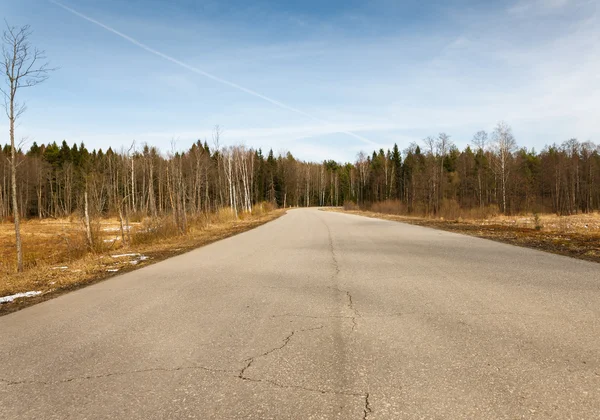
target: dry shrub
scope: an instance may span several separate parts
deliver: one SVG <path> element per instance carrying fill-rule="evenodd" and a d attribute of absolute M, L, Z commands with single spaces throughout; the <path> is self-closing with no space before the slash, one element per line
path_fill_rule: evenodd
<path fill-rule="evenodd" d="M 466 209 L 461 208 L 457 201 L 448 199 L 443 199 L 438 216 L 446 220 L 476 220 L 489 219 L 497 216 L 500 214 L 499 207 L 496 205 Z"/>
<path fill-rule="evenodd" d="M 558 229 L 557 230 L 562 233 L 570 231 L 571 225 L 570 221 L 570 217 L 561 215 L 557 217 L 557 221 L 556 224 Z"/>
<path fill-rule="evenodd" d="M 535 212 L 533 213 L 534 225 L 535 230 L 539 231 L 542 230 L 543 226 L 541 222 L 541 219 L 539 213 Z"/>
<path fill-rule="evenodd" d="M 236 216 L 233 211 L 230 207 L 224 207 L 219 209 L 218 209 L 216 213 L 213 215 L 211 219 L 212 223 L 224 223 L 231 222 L 235 220 L 236 220 Z"/>
<path fill-rule="evenodd" d="M 199 230 L 203 230 L 207 228 L 211 221 L 210 214 L 207 214 L 203 212 L 193 216 L 188 216 L 188 226 L 191 231 Z"/>
<path fill-rule="evenodd" d="M 136 223 L 143 222 L 146 216 L 141 212 L 137 211 L 136 212 L 130 213 L 129 216 L 129 221 L 132 223 Z"/>
<path fill-rule="evenodd" d="M 467 209 L 462 211 L 462 215 L 463 219 L 474 220 L 489 219 L 498 216 L 500 213 L 499 207 L 496 205 L 488 205 L 490 206 L 471 208 L 473 209 Z"/>
<path fill-rule="evenodd" d="M 356 211 L 360 210 L 360 208 L 355 202 L 351 201 L 345 201 L 343 205 L 343 209 L 346 210 L 352 211 Z"/>
<path fill-rule="evenodd" d="M 271 202 L 264 201 L 262 202 L 257 204 L 253 206 L 252 211 L 252 215 L 257 216 L 270 213 L 270 212 L 274 211 L 275 207 Z"/>
<path fill-rule="evenodd" d="M 427 204 L 422 202 L 418 202 L 414 204 L 414 206 L 408 212 L 409 215 L 419 217 L 426 217 L 429 215 L 428 213 L 428 209 Z"/>
<path fill-rule="evenodd" d="M 92 250 L 96 252 L 103 252 L 113 247 L 115 245 L 111 243 L 105 243 L 104 240 L 101 224 L 99 219 L 95 219 L 91 221 L 90 227 L 92 236 Z M 85 226 L 82 233 L 84 240 L 87 245 L 87 238 L 85 232 Z"/>
<path fill-rule="evenodd" d="M 466 220 L 487 219 L 495 216 L 499 214 L 499 210 L 498 206 L 494 205 L 469 209 L 463 209 L 455 199 L 444 199 L 441 204 L 438 213 L 434 216 L 446 220 Z M 411 212 L 405 203 L 399 200 L 387 200 L 385 201 L 372 203 L 368 209 L 373 212 L 385 214 L 405 216 L 428 217 L 432 216 L 428 211 L 424 203 L 417 203 Z M 360 210 L 360 208 L 353 202 L 344 203 L 344 210 Z"/>
<path fill-rule="evenodd" d="M 399 200 L 385 200 L 385 201 L 373 203 L 371 206 L 371 211 L 386 214 L 401 215 L 405 215 L 408 213 L 406 205 Z"/>
<path fill-rule="evenodd" d="M 264 213 L 269 213 L 275 210 L 276 209 L 276 205 L 272 202 L 264 201 L 259 204 L 263 207 L 262 208 Z"/>
<path fill-rule="evenodd" d="M 162 239 L 178 235 L 180 232 L 172 217 L 158 217 L 154 218 L 150 218 L 144 219 L 139 227 L 131 233 L 131 239 L 132 245 L 147 244 Z"/>
<path fill-rule="evenodd" d="M 254 216 L 260 216 L 264 214 L 265 212 L 261 202 L 260 204 L 253 205 L 251 213 Z"/>
<path fill-rule="evenodd" d="M 446 220 L 456 220 L 462 217 L 461 208 L 457 201 L 453 199 L 443 199 L 439 210 L 438 217 L 442 218 Z"/>

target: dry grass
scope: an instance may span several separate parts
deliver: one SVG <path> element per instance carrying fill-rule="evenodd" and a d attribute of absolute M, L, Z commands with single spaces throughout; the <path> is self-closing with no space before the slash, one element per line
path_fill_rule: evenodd
<path fill-rule="evenodd" d="M 446 230 L 531 248 L 538 249 L 558 254 L 596 262 L 600 262 L 600 214 L 596 213 L 565 216 L 559 216 L 552 214 L 511 216 L 494 215 L 483 219 L 479 218 L 465 219 L 460 216 L 453 220 L 442 218 L 429 218 L 391 214 L 370 211 L 331 209 L 331 211 L 338 211 L 370 217 L 396 221 Z"/>
<path fill-rule="evenodd" d="M 179 235 L 170 223 L 171 218 L 160 221 L 147 219 L 131 226 L 132 243 L 128 247 L 121 244 L 119 224 L 117 220 L 105 219 L 96 224 L 95 230 L 98 235 L 98 249 L 92 253 L 88 252 L 82 224 L 75 220 L 56 220 L 28 221 L 22 224 L 24 254 L 26 265 L 24 273 L 15 273 L 14 228 L 10 223 L 0 224 L 0 297 L 28 291 L 41 291 L 42 295 L 31 298 L 19 299 L 11 303 L 0 304 L 0 315 L 13 311 L 115 275 L 141 267 L 259 226 L 284 214 L 284 210 L 272 210 L 266 206 L 260 206 L 251 214 L 240 214 L 239 220 L 235 220 L 230 211 L 224 210 L 216 214 L 203 215 L 189 221 L 189 229 L 187 235 Z"/>
<path fill-rule="evenodd" d="M 437 215 L 438 218 L 449 220 L 466 219 L 486 219 L 500 214 L 499 208 L 495 205 L 465 209 L 461 208 L 457 201 L 448 199 L 444 199 L 441 203 Z M 415 216 L 420 218 L 424 218 L 428 217 L 428 213 L 424 204 L 418 203 L 415 208 L 409 211 L 408 206 L 400 200 L 386 200 L 370 204 L 368 207 L 362 209 L 354 203 L 344 203 L 344 210 L 365 210 L 377 213 L 405 216 Z"/>
<path fill-rule="evenodd" d="M 597 235 L 600 231 L 600 213 L 589 213 L 587 214 L 582 214 L 566 216 L 558 216 L 554 214 L 539 214 L 537 223 L 535 215 L 505 216 L 500 215 L 484 220 L 478 222 L 482 225 L 496 225 L 509 226 L 521 228 L 528 228 L 535 229 L 536 223 L 541 231 L 565 234 L 572 233 Z"/>

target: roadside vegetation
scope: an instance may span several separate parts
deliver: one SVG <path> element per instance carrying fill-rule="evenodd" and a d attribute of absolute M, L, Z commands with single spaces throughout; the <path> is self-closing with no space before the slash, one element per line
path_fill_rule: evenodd
<path fill-rule="evenodd" d="M 336 208 L 330 210 L 407 223 L 450 231 L 536 249 L 595 262 L 600 262 L 600 213 L 596 212 L 568 215 L 542 214 L 536 213 L 512 215 L 503 215 L 493 208 L 488 208 L 483 211 L 465 211 L 455 210 L 444 212 L 444 216 L 434 217 L 423 215 L 407 215 L 401 202 L 387 201 L 361 209 L 353 203 L 348 203 L 342 208 Z"/>
<path fill-rule="evenodd" d="M 22 224 L 22 236 L 24 253 L 24 272 L 15 272 L 14 226 L 6 222 L 0 225 L 0 297 L 18 296 L 0 305 L 0 314 L 4 314 L 115 275 L 127 272 L 253 228 L 272 220 L 283 214 L 284 210 L 274 210 L 270 204 L 262 203 L 254 207 L 252 213 L 245 213 L 236 218 L 229 209 L 199 216 L 190 220 L 186 234 L 180 234 L 170 218 L 146 218 L 130 224 L 126 234 L 122 235 L 118 218 L 94 219 L 93 226 L 95 242 L 93 251 L 88 249 L 85 227 L 78 217 L 58 219 L 28 220 Z"/>

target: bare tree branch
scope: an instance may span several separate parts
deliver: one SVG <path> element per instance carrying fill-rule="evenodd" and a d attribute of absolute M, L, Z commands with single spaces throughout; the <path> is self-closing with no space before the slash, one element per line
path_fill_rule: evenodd
<path fill-rule="evenodd" d="M 52 70 L 46 60 L 45 52 L 32 47 L 28 41 L 32 33 L 29 24 L 18 29 L 9 25 L 5 20 L 6 28 L 2 36 L 2 68 L 4 72 L 4 85 L 0 90 L 4 98 L 4 106 L 9 122 L 9 132 L 11 147 L 11 157 L 10 161 L 11 173 L 11 183 L 12 209 L 14 218 L 17 256 L 17 271 L 23 272 L 23 255 L 20 231 L 20 221 L 19 204 L 17 198 L 17 187 L 16 174 L 18 165 L 17 160 L 17 153 L 15 145 L 15 122 L 26 112 L 26 104 L 17 102 L 16 97 L 20 88 L 31 87 L 41 83 L 46 80 Z"/>

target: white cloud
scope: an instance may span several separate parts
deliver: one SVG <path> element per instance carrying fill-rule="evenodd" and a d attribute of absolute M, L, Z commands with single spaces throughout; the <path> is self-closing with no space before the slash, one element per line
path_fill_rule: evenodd
<path fill-rule="evenodd" d="M 522 17 L 534 15 L 543 15 L 557 12 L 569 4 L 574 2 L 571 0 L 520 0 L 508 8 L 508 12 L 515 16 Z"/>

